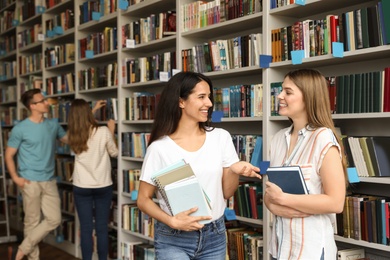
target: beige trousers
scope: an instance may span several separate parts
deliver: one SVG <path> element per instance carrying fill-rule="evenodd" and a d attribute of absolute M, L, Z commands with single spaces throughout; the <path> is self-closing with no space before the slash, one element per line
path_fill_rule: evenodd
<path fill-rule="evenodd" d="M 24 239 L 19 248 L 25 255 L 27 255 L 29 260 L 39 260 L 39 247 L 38 245 L 50 231 L 56 228 L 61 223 L 61 216 L 60 201 L 56 180 L 50 180 L 52 181 L 40 182 L 32 181 L 28 184 L 26 184 L 22 190 L 24 215 Z"/>

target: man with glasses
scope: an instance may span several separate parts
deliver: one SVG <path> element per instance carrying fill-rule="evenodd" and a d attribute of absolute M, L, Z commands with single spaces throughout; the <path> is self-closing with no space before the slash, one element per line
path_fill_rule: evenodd
<path fill-rule="evenodd" d="M 18 185 L 21 190 L 23 199 L 24 219 L 24 240 L 19 246 L 11 249 L 12 259 L 20 260 L 26 255 L 29 260 L 39 260 L 39 248 L 38 244 L 50 231 L 54 229 L 60 224 L 61 220 L 60 200 L 56 182 L 54 178 L 55 162 L 55 154 L 56 138 L 67 144 L 67 136 L 65 130 L 60 126 L 56 120 L 44 118 L 44 114 L 49 111 L 49 104 L 39 89 L 32 89 L 27 91 L 22 95 L 21 100 L 23 104 L 30 112 L 30 116 L 14 126 L 7 144 L 5 155 L 6 165 L 12 180 Z M 17 168 L 14 159 L 15 155 L 17 155 Z"/>

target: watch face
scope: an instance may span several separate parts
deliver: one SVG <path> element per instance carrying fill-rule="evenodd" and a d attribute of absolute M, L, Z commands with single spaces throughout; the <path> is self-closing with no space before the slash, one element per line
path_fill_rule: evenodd
<path fill-rule="evenodd" d="M 168 18 L 168 22 L 170 30 L 171 31 L 176 31 L 176 16 L 174 15 L 170 15 Z"/>

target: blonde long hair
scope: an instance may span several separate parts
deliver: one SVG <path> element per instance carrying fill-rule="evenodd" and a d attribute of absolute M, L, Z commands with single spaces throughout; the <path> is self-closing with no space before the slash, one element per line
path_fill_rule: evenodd
<path fill-rule="evenodd" d="M 308 127 L 315 129 L 322 127 L 326 127 L 332 130 L 342 151 L 342 162 L 346 183 L 348 186 L 348 180 L 346 166 L 346 161 L 343 144 L 342 143 L 341 138 L 335 129 L 334 123 L 330 111 L 330 104 L 328 88 L 328 83 L 324 76 L 319 71 L 312 69 L 299 69 L 291 71 L 285 75 L 285 79 L 287 76 L 302 92 L 307 114 L 308 122 Z"/>

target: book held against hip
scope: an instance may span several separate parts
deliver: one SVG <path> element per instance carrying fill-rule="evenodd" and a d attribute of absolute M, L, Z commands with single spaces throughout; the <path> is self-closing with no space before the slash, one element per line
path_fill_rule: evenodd
<path fill-rule="evenodd" d="M 266 173 L 268 176 L 269 181 L 279 186 L 285 193 L 296 194 L 309 194 L 301 169 L 299 166 L 282 166 L 280 167 L 269 167 Z"/>
<path fill-rule="evenodd" d="M 196 176 L 193 176 L 188 178 L 165 186 L 165 192 L 172 210 L 173 216 L 179 213 L 194 207 L 198 207 L 198 210 L 190 215 L 193 216 L 212 216 L 211 208 L 206 196 Z M 206 224 L 212 221 L 210 220 L 203 220 L 198 223 Z"/>
<path fill-rule="evenodd" d="M 174 215 L 194 207 L 198 207 L 198 210 L 191 215 L 193 216 L 211 216 L 211 208 L 209 199 L 207 195 L 204 191 L 199 182 L 190 165 L 183 160 L 181 160 L 153 174 L 152 180 L 157 187 L 171 214 Z M 210 220 L 203 221 L 199 223 L 205 224 L 210 222 Z"/>

